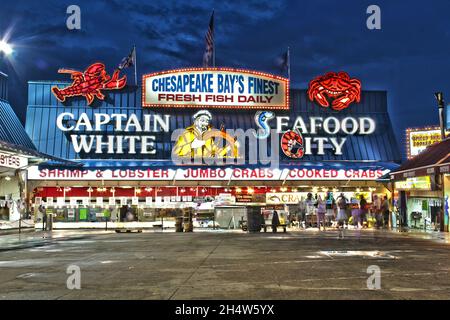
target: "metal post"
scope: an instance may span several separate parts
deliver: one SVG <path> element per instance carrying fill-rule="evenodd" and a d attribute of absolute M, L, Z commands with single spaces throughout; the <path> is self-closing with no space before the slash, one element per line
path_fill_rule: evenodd
<path fill-rule="evenodd" d="M 133 49 L 134 55 L 134 69 L 135 83 L 136 87 L 138 85 L 137 82 L 137 59 L 136 46 L 135 44 Z"/>
<path fill-rule="evenodd" d="M 435 95 L 436 98 L 438 103 L 439 116 L 441 135 L 441 139 L 444 140 L 445 138 L 444 119 L 444 100 L 443 93 L 441 92 L 436 92 Z"/>

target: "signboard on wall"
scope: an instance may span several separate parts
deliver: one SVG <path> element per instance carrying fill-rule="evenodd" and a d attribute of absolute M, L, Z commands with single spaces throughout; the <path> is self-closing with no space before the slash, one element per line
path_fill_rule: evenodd
<path fill-rule="evenodd" d="M 22 157 L 15 155 L 2 152 L 0 152 L 0 167 L 3 167 L 17 169 L 24 167 L 28 165 L 28 159 L 24 157 Z"/>
<path fill-rule="evenodd" d="M 406 180 L 400 181 L 396 181 L 395 184 L 395 189 L 400 190 L 431 190 L 431 177 L 429 176 L 423 176 L 419 177 L 407 178 Z"/>
<path fill-rule="evenodd" d="M 254 71 L 224 68 L 191 68 L 166 71 L 150 74 L 143 76 L 143 84 L 142 107 L 215 108 L 265 109 L 289 109 L 289 79 L 269 74 Z"/>
<path fill-rule="evenodd" d="M 36 166 L 28 168 L 28 180 L 68 180 L 72 181 L 85 180 L 101 181 L 110 180 L 125 180 L 134 181 L 141 180 L 164 181 L 225 181 L 229 180 L 236 181 L 282 181 L 286 180 L 290 181 L 321 180 L 374 180 L 378 179 L 390 171 L 386 169 L 369 169 L 365 170 L 361 169 L 357 170 L 351 169 L 311 169 L 299 168 L 289 169 L 253 168 L 208 168 L 170 169 L 128 169 L 106 170 L 102 171 L 98 170 L 90 170 L 84 169 L 80 170 L 58 169 L 53 170 L 45 169 L 40 169 Z"/>
<path fill-rule="evenodd" d="M 441 141 L 441 131 L 439 127 L 431 127 L 427 128 L 409 128 L 406 130 L 407 134 L 407 155 L 408 159 L 409 159 L 417 155 L 423 151 L 429 146 L 433 144 Z M 450 132 L 446 132 L 446 136 L 448 136 Z"/>

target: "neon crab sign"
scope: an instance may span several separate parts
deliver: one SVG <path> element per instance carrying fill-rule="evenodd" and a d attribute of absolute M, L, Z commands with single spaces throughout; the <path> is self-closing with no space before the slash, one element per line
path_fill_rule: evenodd
<path fill-rule="evenodd" d="M 97 98 L 104 101 L 105 96 L 100 90 L 113 90 L 122 89 L 126 84 L 126 75 L 119 79 L 119 70 L 115 70 L 112 76 L 108 75 L 105 69 L 105 64 L 97 62 L 91 65 L 83 72 L 67 69 L 59 69 L 57 73 L 66 73 L 70 74 L 73 81 L 72 84 L 63 89 L 53 86 L 51 90 L 55 96 L 60 102 L 64 102 L 67 97 L 82 96 L 86 98 L 88 105 L 89 105 Z"/>
<path fill-rule="evenodd" d="M 308 92 L 309 99 L 316 102 L 323 107 L 329 107 L 330 103 L 329 100 L 332 100 L 331 104 L 331 108 L 338 111 L 345 109 L 353 102 L 360 102 L 361 92 L 361 81 L 355 78 L 351 78 L 346 72 L 329 72 L 324 75 L 317 77 L 310 82 Z"/>

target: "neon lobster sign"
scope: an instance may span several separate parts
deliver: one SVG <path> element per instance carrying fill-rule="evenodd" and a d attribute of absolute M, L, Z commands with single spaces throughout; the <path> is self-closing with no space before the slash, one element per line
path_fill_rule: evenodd
<path fill-rule="evenodd" d="M 126 75 L 119 79 L 119 70 L 115 70 L 112 76 L 108 75 L 105 69 L 105 65 L 101 63 L 95 63 L 91 65 L 83 72 L 67 69 L 59 69 L 57 73 L 66 73 L 70 74 L 73 81 L 72 84 L 62 89 L 55 86 L 52 87 L 52 91 L 55 96 L 60 102 L 64 102 L 67 97 L 82 96 L 86 98 L 88 105 L 91 105 L 96 97 L 100 100 L 104 100 L 105 96 L 102 92 L 102 90 L 115 90 L 122 89 L 126 84 Z"/>

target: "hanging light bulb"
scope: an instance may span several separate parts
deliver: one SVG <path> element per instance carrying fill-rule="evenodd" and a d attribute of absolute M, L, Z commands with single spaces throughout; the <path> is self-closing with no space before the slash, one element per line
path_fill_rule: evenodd
<path fill-rule="evenodd" d="M 236 188 L 236 192 L 239 193 L 242 191 L 241 188 L 237 187 L 239 188 Z"/>
<path fill-rule="evenodd" d="M 254 193 L 254 189 L 249 187 L 247 190 L 248 195 L 249 194 L 253 194 Z"/>

